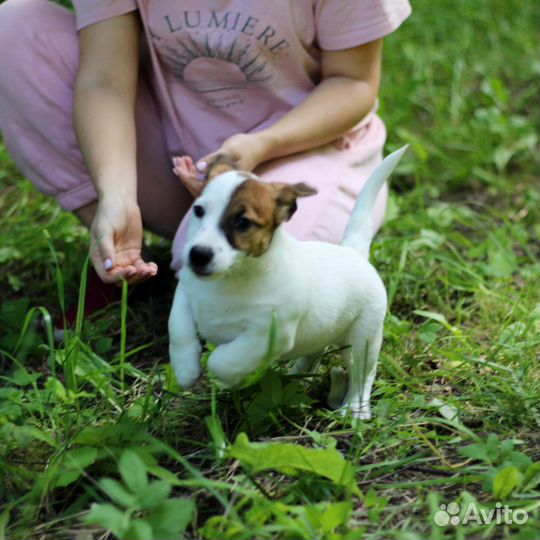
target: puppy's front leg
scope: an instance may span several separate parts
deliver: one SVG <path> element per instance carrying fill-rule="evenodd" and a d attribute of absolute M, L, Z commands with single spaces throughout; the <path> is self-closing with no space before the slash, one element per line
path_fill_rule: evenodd
<path fill-rule="evenodd" d="M 169 319 L 169 352 L 172 366 L 179 384 L 184 388 L 192 386 L 201 375 L 200 356 L 201 358 L 201 347 L 197 335 L 196 327 L 192 315 L 187 296 L 180 285 L 178 285 L 176 291 L 172 308 Z"/>
<path fill-rule="evenodd" d="M 231 342 L 219 345 L 210 356 L 208 362 L 208 367 L 217 377 L 222 383 L 229 387 L 232 387 L 238 384 L 248 375 L 254 372 L 265 363 L 269 363 L 281 356 L 283 350 L 277 346 L 270 357 L 268 357 L 268 344 L 269 340 L 268 331 L 249 330 L 241 334 Z"/>

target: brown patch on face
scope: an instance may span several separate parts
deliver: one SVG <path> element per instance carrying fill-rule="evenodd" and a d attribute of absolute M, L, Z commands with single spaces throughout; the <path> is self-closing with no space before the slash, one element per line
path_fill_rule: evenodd
<path fill-rule="evenodd" d="M 279 225 L 290 218 L 296 210 L 296 197 L 314 195 L 317 191 L 304 184 L 297 184 L 265 183 L 252 179 L 246 179 L 233 193 L 230 201 L 223 214 L 220 225 L 232 247 L 255 257 L 262 255 L 268 250 L 275 230 Z"/>

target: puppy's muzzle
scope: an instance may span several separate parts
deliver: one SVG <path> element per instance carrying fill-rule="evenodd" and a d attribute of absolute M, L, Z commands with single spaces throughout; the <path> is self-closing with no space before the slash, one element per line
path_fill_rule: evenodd
<path fill-rule="evenodd" d="M 197 245 L 192 247 L 189 253 L 189 263 L 191 268 L 196 274 L 201 275 L 208 275 L 212 273 L 209 267 L 214 257 L 214 252 L 211 248 L 204 246 Z"/>

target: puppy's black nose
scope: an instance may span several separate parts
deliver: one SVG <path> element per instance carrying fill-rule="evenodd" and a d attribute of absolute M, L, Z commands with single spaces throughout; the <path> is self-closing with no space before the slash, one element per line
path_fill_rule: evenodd
<path fill-rule="evenodd" d="M 195 245 L 197 246 L 192 247 L 189 254 L 189 259 L 191 266 L 195 269 L 204 269 L 211 261 L 213 259 L 214 253 L 212 249 L 208 247 L 204 246 L 199 246 Z"/>

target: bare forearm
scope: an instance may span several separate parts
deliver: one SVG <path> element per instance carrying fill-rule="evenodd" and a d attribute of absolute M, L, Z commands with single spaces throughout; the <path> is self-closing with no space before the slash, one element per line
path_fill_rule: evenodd
<path fill-rule="evenodd" d="M 273 125 L 261 131 L 247 134 L 240 133 L 226 139 L 218 150 L 203 157 L 197 164 L 197 170 L 203 171 L 209 162 L 221 153 L 236 159 L 239 169 L 251 171 L 263 162 L 321 146 L 343 136 L 362 120 L 374 106 L 379 86 L 382 54 L 382 38 L 348 49 L 331 51 L 321 50 L 321 82 L 302 103 L 287 113 Z M 194 165 L 191 171 L 185 167 L 175 167 L 175 171 L 190 190 L 196 194 L 199 183 Z"/>
<path fill-rule="evenodd" d="M 120 196 L 136 200 L 136 144 L 133 105 L 127 98 L 108 88 L 97 86 L 76 88 L 74 108 L 74 124 L 82 153 L 100 198 L 106 195 Z"/>
<path fill-rule="evenodd" d="M 140 24 L 137 12 L 130 12 L 84 27 L 80 32 L 80 58 L 75 90 L 73 119 L 80 147 L 99 196 L 90 228 L 91 242 L 90 253 L 93 265 L 101 279 L 107 283 L 119 283 L 124 280 L 132 284 L 157 274 L 157 265 L 142 260 L 141 251 L 143 232 L 141 212 L 137 203 L 135 104 L 138 75 Z"/>
<path fill-rule="evenodd" d="M 342 136 L 364 118 L 374 106 L 376 97 L 372 86 L 364 82 L 344 77 L 333 77 L 321 82 L 305 101 L 285 115 L 273 125 L 257 134 L 264 143 L 265 151 L 264 161 L 323 145 Z"/>

